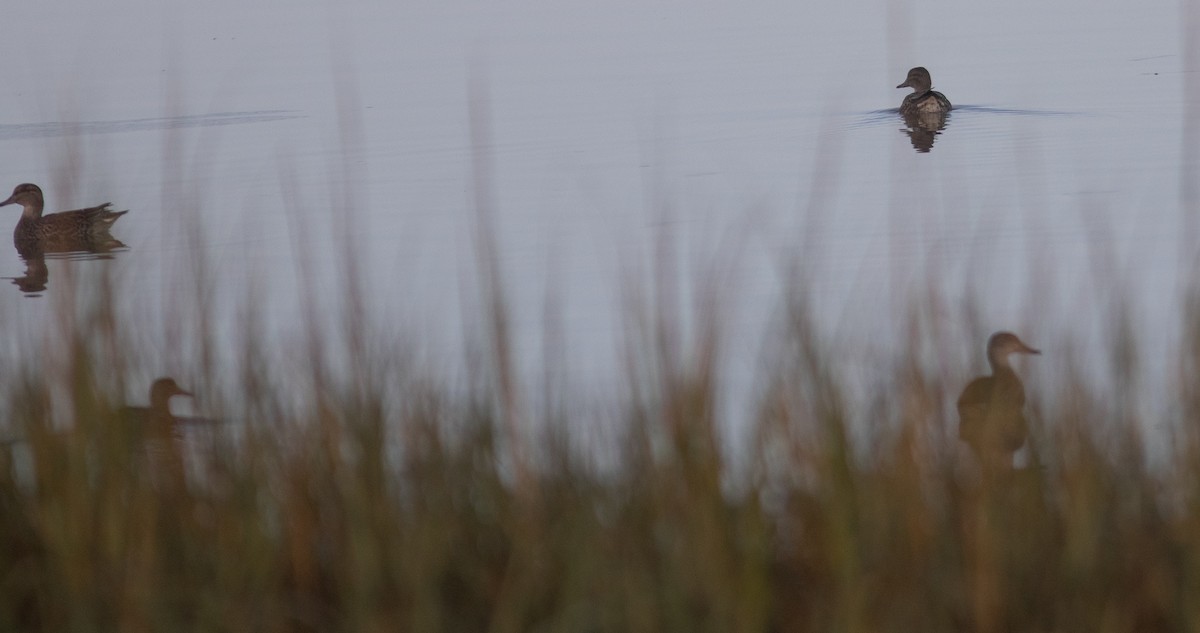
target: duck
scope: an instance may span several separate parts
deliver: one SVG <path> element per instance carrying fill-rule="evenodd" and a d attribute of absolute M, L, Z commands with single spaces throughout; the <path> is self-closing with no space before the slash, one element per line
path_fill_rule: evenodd
<path fill-rule="evenodd" d="M 1026 399 L 1024 385 L 1012 367 L 1009 358 L 1012 354 L 1041 355 L 1040 351 L 1028 345 L 1012 332 L 1002 331 L 990 335 L 987 344 L 987 358 L 992 372 L 990 376 L 977 377 L 965 387 L 957 402 L 959 418 L 959 438 L 971 448 L 985 472 L 1003 472 L 1012 470 L 1012 456 L 1027 440 L 1028 426 L 1023 410 Z"/>
<path fill-rule="evenodd" d="M 130 423 L 144 424 L 147 435 L 168 435 L 176 433 L 178 425 L 182 420 L 173 415 L 170 409 L 170 400 L 176 396 L 194 397 L 194 394 L 180 387 L 174 379 L 169 377 L 160 377 L 152 383 L 149 393 L 149 407 L 126 406 L 121 408 L 120 413 L 122 419 Z"/>
<path fill-rule="evenodd" d="M 153 381 L 150 390 L 150 403 L 148 407 L 125 406 L 109 412 L 113 415 L 107 421 L 113 424 L 106 436 L 116 442 L 108 446 L 122 446 L 124 451 L 134 451 L 130 455 L 152 474 L 158 485 L 169 487 L 163 489 L 178 491 L 185 485 L 185 461 L 181 425 L 196 422 L 216 422 L 211 420 L 177 417 L 170 412 L 170 400 L 176 396 L 194 397 L 192 393 L 182 388 L 172 378 L 164 377 Z M 15 435 L 8 437 L 0 437 L 0 460 L 5 457 L 4 453 L 18 447 L 28 447 L 33 439 L 27 435 Z M 60 443 L 78 432 L 77 428 L 61 431 L 50 430 L 50 435 L 59 437 Z"/>
<path fill-rule="evenodd" d="M 899 109 L 901 115 L 940 114 L 948 113 L 952 108 L 951 103 L 942 93 L 932 90 L 932 82 L 930 74 L 925 67 L 915 67 L 910 69 L 904 82 L 895 87 L 899 88 L 912 87 L 913 92 L 905 96 Z"/>
<path fill-rule="evenodd" d="M 150 386 L 148 407 L 122 407 L 118 412 L 120 423 L 124 425 L 125 438 L 136 438 L 141 440 L 143 465 L 157 488 L 168 495 L 178 495 L 188 488 L 188 454 L 181 425 L 186 419 L 176 417 L 170 410 L 170 400 L 177 396 L 195 397 L 192 393 L 180 387 L 172 377 L 162 377 L 155 380 Z"/>
<path fill-rule="evenodd" d="M 36 184 L 24 183 L 17 186 L 9 198 L 0 203 L 0 207 L 17 204 L 23 207 L 23 213 L 14 230 L 13 238 L 19 252 L 63 252 L 75 250 L 92 250 L 112 248 L 114 243 L 123 246 L 108 233 L 112 226 L 127 210 L 111 211 L 112 202 L 92 207 L 43 215 L 45 205 L 43 192 Z"/>

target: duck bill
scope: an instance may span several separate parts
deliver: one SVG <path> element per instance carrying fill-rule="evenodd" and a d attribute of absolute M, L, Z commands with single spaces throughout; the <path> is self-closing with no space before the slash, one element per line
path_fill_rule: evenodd
<path fill-rule="evenodd" d="M 15 197 L 11 196 L 10 197 L 2 202 L 0 202 L 0 207 L 9 205 L 15 203 L 14 198 Z"/>
<path fill-rule="evenodd" d="M 1043 353 L 1039 350 L 1031 347 L 1023 343 L 1022 344 L 1022 349 L 1023 353 L 1033 355 L 1040 355 Z"/>
<path fill-rule="evenodd" d="M 905 82 L 901 84 L 896 86 L 897 89 L 902 88 L 908 87 L 912 87 L 910 83 L 906 80 Z"/>

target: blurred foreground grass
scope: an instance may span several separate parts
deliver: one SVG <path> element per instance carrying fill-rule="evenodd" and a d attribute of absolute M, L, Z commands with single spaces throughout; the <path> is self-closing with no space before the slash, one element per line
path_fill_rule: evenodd
<path fill-rule="evenodd" d="M 877 401 L 854 402 L 838 362 L 805 317 L 803 292 L 792 298 L 747 431 L 754 440 L 739 469 L 721 441 L 719 327 L 710 323 L 680 347 L 666 342 L 676 334 L 660 326 L 628 375 L 631 397 L 617 408 L 618 439 L 573 438 L 570 405 L 552 408 L 533 424 L 512 423 L 524 410 L 513 406 L 502 315 L 495 315 L 490 368 L 463 390 L 381 354 L 359 351 L 338 378 L 317 350 L 302 407 L 285 404 L 267 386 L 280 380 L 249 342 L 239 402 L 228 404 L 226 429 L 190 446 L 187 481 L 173 481 L 155 468 L 138 430 L 113 432 L 114 384 L 122 382 L 119 340 L 127 339 L 104 292 L 67 327 L 67 370 L 18 372 L 4 377 L 6 423 L 25 439 L 4 445 L 0 461 L 0 630 L 488 631 L 1200 631 L 1200 398 L 1181 403 L 1173 452 L 1151 468 L 1142 454 L 1139 420 L 1067 378 L 1030 387 L 1038 467 L 984 486 L 957 448 L 956 420 L 945 413 L 970 374 L 944 381 L 914 362 L 900 363 L 877 378 L 891 387 Z M 1200 385 L 1200 338 L 1192 334 L 1177 360 L 1183 384 Z M 933 343 L 917 334 L 909 358 Z M 351 324 L 350 341 L 370 339 Z"/>
<path fill-rule="evenodd" d="M 884 389 L 866 403 L 839 376 L 851 374 L 810 324 L 802 290 L 789 299 L 750 419 L 748 455 L 734 457 L 722 443 L 720 326 L 699 307 L 688 343 L 659 315 L 631 348 L 627 400 L 611 408 L 616 438 L 582 437 L 567 398 L 545 397 L 558 405 L 533 415 L 516 398 L 502 298 L 491 296 L 490 359 L 465 386 L 448 386 L 371 344 L 373 335 L 350 308 L 341 348 L 312 341 L 299 407 L 268 387 L 297 377 L 277 375 L 248 324 L 239 392 L 223 414 L 229 422 L 186 452 L 188 475 L 181 483 L 157 471 L 141 429 L 115 426 L 116 401 L 134 359 L 121 356 L 131 335 L 114 315 L 112 295 L 100 290 L 61 317 L 61 363 L 24 362 L 1 380 L 6 428 L 19 437 L 0 452 L 0 631 L 813 631 L 1200 631 L 1200 397 L 1178 403 L 1170 454 L 1149 465 L 1139 429 L 1159 426 L 1130 413 L 1132 381 L 1120 366 L 1111 392 L 1093 392 L 1069 375 L 1029 386 L 1037 466 L 984 485 L 958 447 L 951 403 L 974 371 L 944 379 L 913 359 L 936 345 L 935 326 L 916 317 L 903 361 L 873 377 Z M 1192 331 L 1175 359 L 1183 385 L 1200 385 L 1200 337 Z"/>

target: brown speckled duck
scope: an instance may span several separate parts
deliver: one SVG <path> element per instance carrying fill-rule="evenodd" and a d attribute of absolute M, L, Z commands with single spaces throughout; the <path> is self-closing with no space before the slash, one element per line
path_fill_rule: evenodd
<path fill-rule="evenodd" d="M 941 114 L 949 112 L 953 107 L 945 96 L 939 92 L 932 90 L 932 81 L 928 70 L 923 67 L 914 67 L 909 72 L 904 82 L 897 86 L 897 88 L 911 87 L 914 91 L 905 97 L 899 109 L 901 114 L 906 115 L 930 114 L 934 113 Z"/>
<path fill-rule="evenodd" d="M 14 243 L 19 250 L 59 251 L 76 250 L 92 250 L 105 247 L 115 241 L 108 232 L 115 221 L 128 211 L 111 211 L 111 202 L 94 207 L 55 213 L 43 216 L 44 202 L 43 192 L 37 185 L 26 183 L 18 185 L 7 200 L 0 202 L 0 206 L 19 204 L 24 208 L 13 234 Z"/>

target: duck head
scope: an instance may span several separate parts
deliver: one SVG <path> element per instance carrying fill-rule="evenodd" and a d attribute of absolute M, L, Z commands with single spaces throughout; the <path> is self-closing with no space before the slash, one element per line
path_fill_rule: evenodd
<path fill-rule="evenodd" d="M 9 198 L 0 203 L 0 207 L 13 204 L 20 204 L 24 209 L 24 215 L 34 217 L 40 217 L 44 204 L 44 199 L 42 190 L 37 185 L 30 183 L 24 183 L 17 186 Z"/>
<path fill-rule="evenodd" d="M 167 377 L 163 377 L 154 381 L 150 390 L 150 400 L 152 408 L 166 407 L 171 397 L 177 396 L 185 396 L 192 397 L 194 394 L 181 388 L 174 379 Z"/>
<path fill-rule="evenodd" d="M 923 67 L 913 67 L 908 73 L 904 82 L 895 87 L 898 88 L 910 87 L 917 93 L 923 93 L 929 91 L 932 87 L 931 77 L 928 71 Z"/>
<path fill-rule="evenodd" d="M 996 332 L 989 338 L 987 346 L 987 357 L 993 367 L 1008 367 L 1008 357 L 1012 354 L 1041 355 L 1040 350 L 1031 347 L 1023 342 L 1013 332 Z"/>

